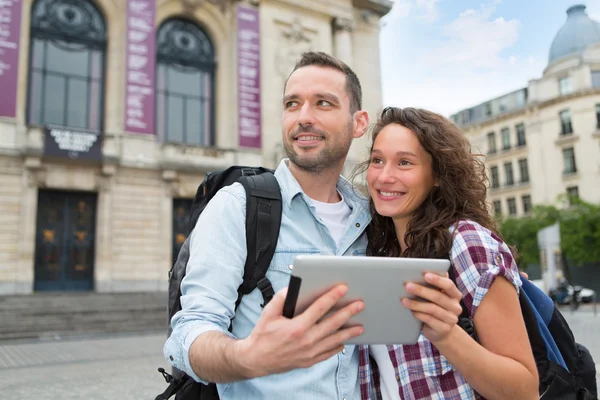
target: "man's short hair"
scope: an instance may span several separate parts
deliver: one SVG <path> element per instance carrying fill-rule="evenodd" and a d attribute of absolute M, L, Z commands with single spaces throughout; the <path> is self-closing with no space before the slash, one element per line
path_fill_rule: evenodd
<path fill-rule="evenodd" d="M 353 113 L 362 109 L 362 90 L 360 82 L 354 71 L 345 63 L 339 59 L 324 52 L 319 52 L 312 51 L 302 53 L 301 58 L 296 63 L 290 75 L 300 68 L 310 66 L 319 66 L 332 68 L 341 72 L 346 76 L 346 90 L 350 100 L 350 112 Z"/>

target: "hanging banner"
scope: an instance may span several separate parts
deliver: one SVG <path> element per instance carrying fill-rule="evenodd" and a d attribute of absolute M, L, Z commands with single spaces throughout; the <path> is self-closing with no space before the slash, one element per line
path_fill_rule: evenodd
<path fill-rule="evenodd" d="M 0 0 L 0 93 L 0 116 L 15 118 L 16 114 L 16 105 L 18 72 L 19 50 L 21 12 L 22 6 L 21 0 Z"/>
<path fill-rule="evenodd" d="M 126 52 L 126 63 L 125 130 L 129 132 L 154 134 L 155 130 L 154 122 L 155 96 L 155 35 L 155 0 L 128 0 L 127 5 Z"/>
<path fill-rule="evenodd" d="M 260 81 L 260 46 L 259 15 L 258 10 L 239 4 L 237 10 L 237 45 L 238 121 L 239 143 L 241 147 L 261 148 L 261 104 Z"/>

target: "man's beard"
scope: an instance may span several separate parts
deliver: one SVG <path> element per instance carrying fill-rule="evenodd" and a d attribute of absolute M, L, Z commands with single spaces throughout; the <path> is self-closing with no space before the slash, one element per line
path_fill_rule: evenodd
<path fill-rule="evenodd" d="M 284 148 L 289 159 L 299 168 L 305 171 L 313 173 L 320 173 L 339 166 L 347 156 L 352 142 L 352 131 L 353 123 L 350 121 L 344 132 L 335 133 L 334 135 L 328 135 L 323 132 L 311 126 L 301 127 L 291 134 L 290 141 L 284 141 Z M 337 136 L 338 142 L 329 147 L 326 146 L 317 153 L 308 155 L 306 154 L 299 154 L 294 150 L 293 145 L 295 140 L 294 137 L 301 133 L 314 133 L 324 138 L 323 140 L 327 141 L 333 136 Z"/>

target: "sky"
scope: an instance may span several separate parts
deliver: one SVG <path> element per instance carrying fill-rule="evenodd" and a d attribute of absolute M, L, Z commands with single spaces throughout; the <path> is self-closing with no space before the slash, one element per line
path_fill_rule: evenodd
<path fill-rule="evenodd" d="M 565 22 L 567 8 L 575 4 L 587 5 L 586 11 L 591 18 L 600 21 L 600 0 L 394 0 L 394 7 L 381 21 L 380 40 L 383 104 L 404 107 L 421 107 L 449 116 L 456 112 L 518 89 L 526 87 L 529 80 L 540 78 L 547 64 L 550 45 L 556 33 Z"/>

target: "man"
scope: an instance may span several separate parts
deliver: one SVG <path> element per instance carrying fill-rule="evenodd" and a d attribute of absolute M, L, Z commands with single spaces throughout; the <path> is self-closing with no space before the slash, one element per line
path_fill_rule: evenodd
<path fill-rule="evenodd" d="M 246 255 L 245 224 L 245 192 L 241 185 L 236 183 L 219 191 L 200 216 L 190 238 L 190 258 L 182 285 L 182 310 L 172 320 L 173 333 L 165 344 L 164 355 L 173 365 L 200 382 L 216 382 L 221 399 L 265 398 L 305 399 L 310 398 L 355 399 L 360 397 L 358 372 L 359 356 L 358 346 L 343 346 L 345 341 L 362 333 L 362 327 L 340 329 L 344 323 L 364 308 L 362 302 L 355 302 L 327 317 L 323 318 L 348 289 L 343 286 L 335 288 L 321 297 L 303 313 L 291 319 L 281 316 L 293 258 L 298 254 L 313 253 L 341 255 L 364 254 L 366 245 L 364 230 L 370 221 L 368 203 L 340 174 L 353 139 L 363 135 L 368 125 L 368 114 L 361 109 L 361 86 L 354 72 L 344 63 L 324 53 L 310 52 L 302 55 L 286 82 L 283 101 L 282 126 L 283 143 L 289 159 L 281 162 L 275 174 L 281 188 L 283 203 L 282 223 L 277 248 L 267 274 L 277 295 L 262 309 L 262 297 L 258 289 L 244 297 L 233 319 L 231 334 L 228 329 L 237 296 L 237 289 L 242 282 Z"/>

